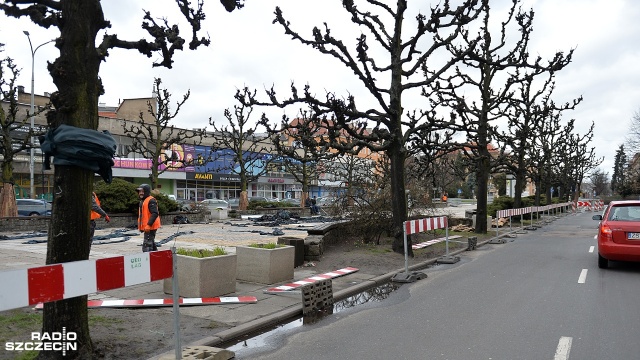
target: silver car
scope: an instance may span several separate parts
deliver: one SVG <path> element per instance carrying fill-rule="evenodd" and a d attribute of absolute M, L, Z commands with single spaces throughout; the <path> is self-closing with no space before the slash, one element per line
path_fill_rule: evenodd
<path fill-rule="evenodd" d="M 50 216 L 52 207 L 50 203 L 44 200 L 38 199 L 16 199 L 18 211 L 18 216 Z"/>

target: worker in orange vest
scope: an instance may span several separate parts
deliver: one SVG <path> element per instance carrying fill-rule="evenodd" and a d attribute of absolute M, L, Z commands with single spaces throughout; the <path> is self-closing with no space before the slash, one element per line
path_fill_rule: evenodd
<path fill-rule="evenodd" d="M 92 200 L 90 218 L 90 244 L 92 244 L 96 226 L 96 222 L 95 220 L 103 217 L 108 224 L 110 221 L 110 217 L 106 213 L 101 207 L 101 204 L 95 192 L 92 192 Z"/>
<path fill-rule="evenodd" d="M 142 184 L 136 189 L 140 200 L 138 218 L 138 229 L 142 232 L 144 232 L 144 238 L 142 246 L 142 251 L 144 252 L 157 251 L 157 247 L 155 243 L 155 238 L 157 230 L 161 226 L 157 201 L 154 197 L 150 195 L 151 187 L 147 184 Z"/>
<path fill-rule="evenodd" d="M 443 194 L 442 199 L 441 197 L 442 202 L 446 203 L 448 198 L 447 199 L 447 194 L 445 194 L 447 193 Z"/>

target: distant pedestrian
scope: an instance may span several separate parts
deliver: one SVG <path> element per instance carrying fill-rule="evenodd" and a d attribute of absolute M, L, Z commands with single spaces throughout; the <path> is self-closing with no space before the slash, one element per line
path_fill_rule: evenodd
<path fill-rule="evenodd" d="M 157 247 L 155 243 L 155 238 L 157 230 L 161 226 L 157 201 L 154 197 L 150 195 L 151 189 L 148 184 L 142 184 L 136 189 L 140 200 L 139 206 L 138 221 L 138 229 L 142 232 L 144 232 L 144 238 L 142 246 L 142 251 L 144 252 L 157 251 Z"/>
<path fill-rule="evenodd" d="M 110 218 L 102 208 L 99 200 L 95 192 L 92 192 L 92 199 L 90 219 L 90 244 L 92 244 L 96 226 L 96 222 L 95 220 L 103 217 L 108 224 L 110 222 Z"/>
<path fill-rule="evenodd" d="M 311 210 L 311 214 L 319 214 L 319 208 L 317 205 L 317 200 L 316 196 L 313 196 L 310 203 L 312 204 L 310 206 Z"/>

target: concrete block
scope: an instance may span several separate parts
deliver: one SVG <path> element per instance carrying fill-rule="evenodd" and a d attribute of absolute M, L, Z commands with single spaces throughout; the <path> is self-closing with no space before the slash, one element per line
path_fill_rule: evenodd
<path fill-rule="evenodd" d="M 204 258 L 198 258 L 187 256 L 177 255 L 177 275 L 179 287 L 179 295 L 183 297 L 215 297 L 236 292 L 237 258 L 237 254 L 228 254 L 219 256 Z M 164 293 L 173 294 L 172 279 L 164 279 L 163 286 Z"/>
<path fill-rule="evenodd" d="M 278 237 L 278 244 L 289 245 L 295 247 L 294 267 L 298 267 L 304 265 L 305 250 L 305 246 L 304 239 L 302 238 L 286 236 L 281 236 L 283 237 Z"/>
<path fill-rule="evenodd" d="M 265 284 L 272 284 L 293 279 L 294 273 L 295 249 L 292 245 L 273 249 L 266 249 L 257 247 L 243 246 L 236 246 L 237 264 L 237 279 L 244 281 Z"/>

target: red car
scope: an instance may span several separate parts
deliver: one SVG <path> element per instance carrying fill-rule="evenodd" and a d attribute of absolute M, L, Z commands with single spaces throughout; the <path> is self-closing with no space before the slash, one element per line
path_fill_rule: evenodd
<path fill-rule="evenodd" d="M 603 215 L 594 215 L 592 218 L 600 221 L 597 238 L 598 240 L 598 264 L 599 268 L 607 268 L 610 260 L 617 261 L 632 261 L 636 262 L 640 261 L 640 201 L 612 201 L 606 209 Z"/>

